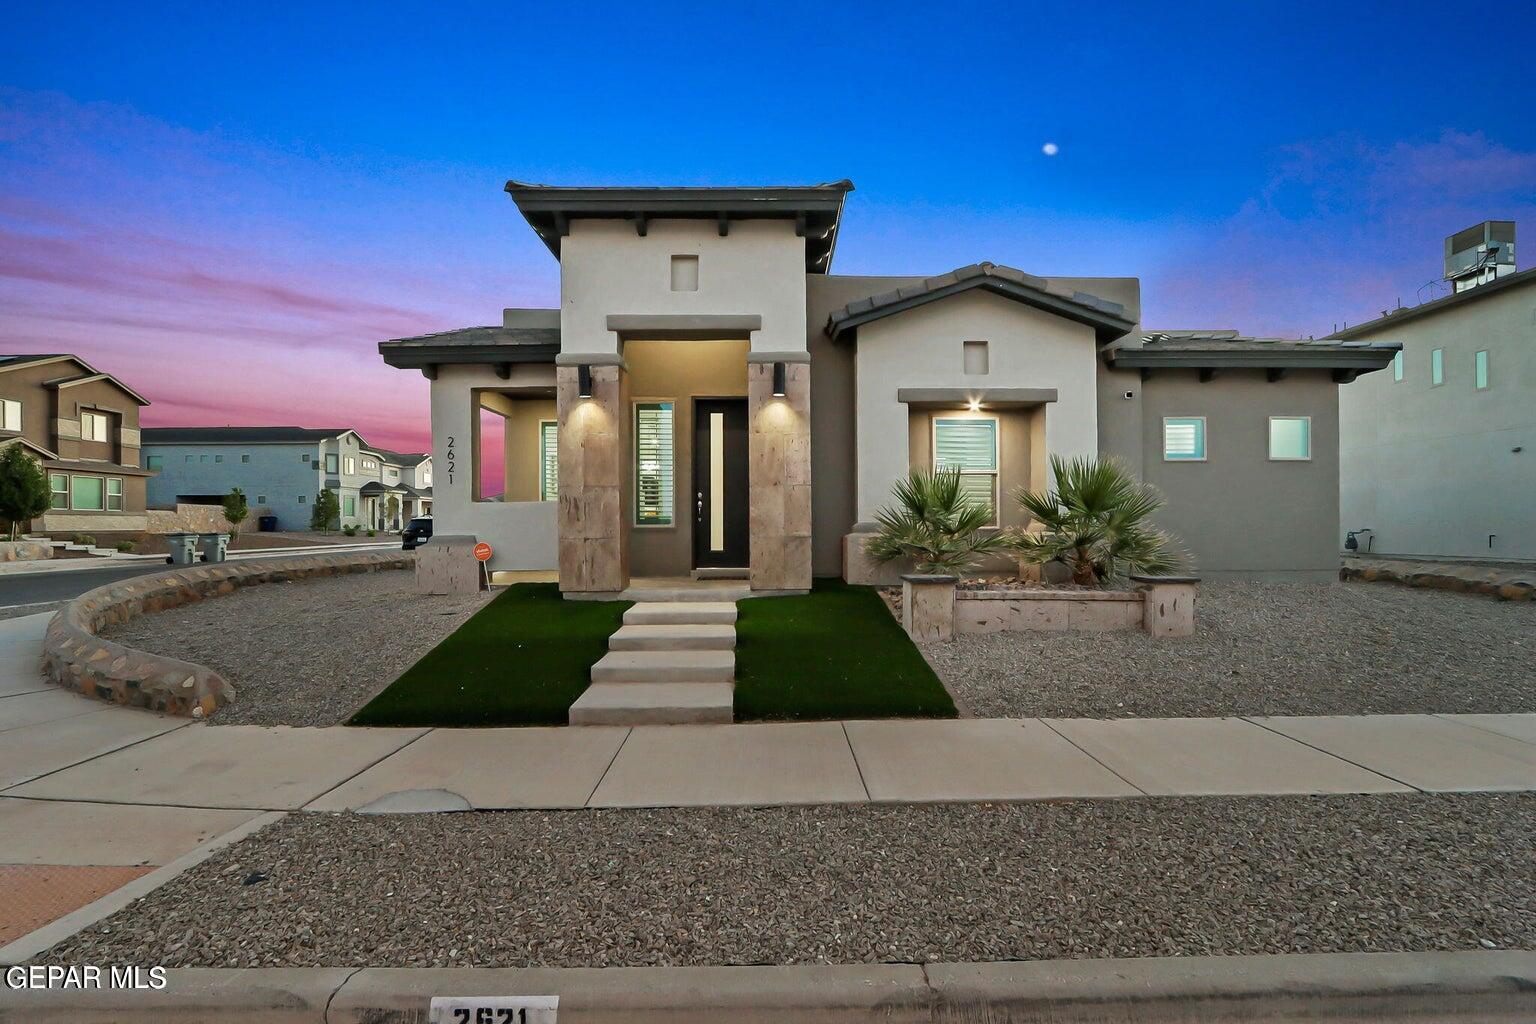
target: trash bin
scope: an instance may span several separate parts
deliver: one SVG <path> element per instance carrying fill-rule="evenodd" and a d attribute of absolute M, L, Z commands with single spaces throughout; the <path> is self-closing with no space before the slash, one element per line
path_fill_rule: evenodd
<path fill-rule="evenodd" d="M 197 559 L 197 549 L 198 535 L 193 533 L 177 532 L 166 535 L 169 552 L 168 563 L 179 565 L 190 565 L 195 563 Z"/>
<path fill-rule="evenodd" d="M 275 515 L 263 515 L 258 518 L 259 532 L 275 532 L 279 521 Z"/>
<path fill-rule="evenodd" d="M 216 533 L 200 534 L 204 562 L 213 563 L 225 561 L 229 538 L 228 534 Z"/>

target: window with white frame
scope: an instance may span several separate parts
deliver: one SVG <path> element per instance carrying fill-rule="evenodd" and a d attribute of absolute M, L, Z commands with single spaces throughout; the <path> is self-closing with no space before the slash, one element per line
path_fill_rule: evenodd
<path fill-rule="evenodd" d="M 14 400 L 0 400 L 0 429 L 12 432 L 22 432 L 22 403 Z"/>
<path fill-rule="evenodd" d="M 86 411 L 81 413 L 81 425 L 82 439 L 87 441 L 104 442 L 108 441 L 108 417 L 102 413 Z"/>
<path fill-rule="evenodd" d="M 1269 420 L 1269 459 L 1275 461 L 1306 461 L 1311 459 L 1310 416 L 1271 416 Z"/>
<path fill-rule="evenodd" d="M 1489 368 L 1489 352 L 1485 350 L 1480 350 L 1475 353 L 1474 364 L 1474 381 L 1476 390 L 1486 390 L 1490 387 Z"/>
<path fill-rule="evenodd" d="M 355 506 L 356 499 L 351 496 L 344 496 L 342 499 L 342 514 L 347 517 L 354 517 L 356 513 Z"/>
<path fill-rule="evenodd" d="M 540 421 L 540 501 L 554 501 L 558 499 L 558 421 Z"/>
<path fill-rule="evenodd" d="M 124 507 L 123 500 L 123 480 L 119 478 L 106 478 L 106 506 L 108 511 L 122 511 Z"/>
<path fill-rule="evenodd" d="M 83 475 L 72 475 L 70 479 L 71 509 L 78 510 L 100 511 L 104 509 L 104 485 L 103 478 Z"/>
<path fill-rule="evenodd" d="M 352 456 L 345 456 L 345 474 L 356 474 L 356 459 Z"/>
<path fill-rule="evenodd" d="M 1444 382 L 1444 350 L 1439 347 L 1431 351 L 1431 372 L 1432 386 L 1441 386 Z"/>
<path fill-rule="evenodd" d="M 1404 379 L 1405 371 L 1405 353 L 1400 349 L 1393 357 L 1393 380 L 1398 383 Z"/>
<path fill-rule="evenodd" d="M 325 456 L 325 472 L 328 474 L 336 474 L 338 471 L 338 455 L 334 453 L 327 453 Z"/>
<path fill-rule="evenodd" d="M 364 470 L 374 470 L 378 468 L 378 464 L 375 460 L 367 458 L 362 459 L 362 465 Z"/>
<path fill-rule="evenodd" d="M 988 506 L 992 511 L 991 523 L 997 523 L 998 495 L 998 420 L 991 417 L 940 417 L 933 419 L 933 462 L 935 470 L 958 470 L 962 490 L 975 500 Z"/>
<path fill-rule="evenodd" d="M 64 510 L 69 508 L 70 499 L 69 486 L 69 478 L 67 474 L 58 473 L 49 475 L 51 496 L 50 507 L 56 510 Z"/>
<path fill-rule="evenodd" d="M 1163 421 L 1163 448 L 1165 461 L 1206 461 L 1206 417 L 1165 417 Z"/>
<path fill-rule="evenodd" d="M 673 403 L 669 402 L 636 403 L 635 410 L 635 465 L 636 493 L 635 524 L 641 526 L 671 526 L 673 522 L 674 494 L 674 458 Z"/>

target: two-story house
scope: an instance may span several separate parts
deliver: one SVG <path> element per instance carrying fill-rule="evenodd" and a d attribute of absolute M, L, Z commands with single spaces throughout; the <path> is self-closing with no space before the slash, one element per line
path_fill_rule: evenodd
<path fill-rule="evenodd" d="M 200 427 L 148 428 L 142 432 L 146 465 L 158 473 L 148 491 L 148 505 L 159 508 L 183 504 L 218 504 L 236 486 L 245 493 L 253 517 L 275 515 L 280 531 L 309 530 L 314 501 L 323 488 L 337 493 L 340 526 L 396 530 L 406 517 L 418 514 L 423 499 L 417 484 L 424 474 L 430 503 L 430 456 L 404 455 L 372 447 L 352 428 L 271 427 Z"/>
<path fill-rule="evenodd" d="M 146 480 L 153 474 L 140 467 L 140 409 L 150 402 L 112 374 L 101 372 L 78 357 L 66 354 L 0 355 L 0 445 L 22 444 L 38 458 L 48 475 L 52 494 L 51 509 L 32 523 L 32 530 L 43 532 L 143 531 L 146 526 Z"/>

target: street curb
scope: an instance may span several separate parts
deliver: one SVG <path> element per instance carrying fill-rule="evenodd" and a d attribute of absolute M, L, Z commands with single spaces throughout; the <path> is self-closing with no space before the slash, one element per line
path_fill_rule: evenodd
<path fill-rule="evenodd" d="M 575 969 L 171 969 L 163 991 L 0 991 L 0 1021 L 34 1024 L 156 1024 L 231 1019 L 272 1024 L 421 1024 L 432 995 L 559 995 L 561 1024 L 782 1024 L 786 1022 L 1053 1022 L 1057 1024 L 1180 1024 L 1271 1021 L 1494 1022 L 1527 1020 L 1536 990 L 1536 951 L 1471 951 L 1081 960 L 962 964 Z"/>
<path fill-rule="evenodd" d="M 111 557 L 68 559 L 48 559 L 31 562 L 0 563 L 0 576 L 63 573 L 78 571 L 91 571 L 147 564 L 158 564 L 173 569 L 190 567 L 169 565 L 164 554 L 120 554 Z M 350 551 L 371 551 L 396 550 L 401 546 L 396 542 L 373 544 L 349 544 L 257 549 L 249 549 L 228 552 L 225 561 L 239 561 L 251 559 L 319 554 L 332 554 Z M 198 566 L 210 564 L 199 562 Z"/>
<path fill-rule="evenodd" d="M 174 860 L 72 912 L 0 948 L 0 967 L 25 963 L 36 958 L 54 945 L 97 923 L 170 881 L 185 871 L 205 861 L 220 849 L 244 839 L 259 829 L 284 817 L 286 813 L 269 811 L 261 814 L 203 843 Z M 0 988 L 0 1022 L 7 1019 L 4 1012 L 6 996 L 12 994 Z"/>

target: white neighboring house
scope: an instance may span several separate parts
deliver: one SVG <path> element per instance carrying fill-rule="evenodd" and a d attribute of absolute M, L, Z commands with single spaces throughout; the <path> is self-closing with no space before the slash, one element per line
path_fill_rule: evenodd
<path fill-rule="evenodd" d="M 1436 559 L 1536 560 L 1536 268 L 1516 272 L 1514 222 L 1483 222 L 1446 239 L 1445 272 L 1452 294 L 1337 332 L 1335 338 L 1350 342 L 1392 342 L 1403 346 L 1389 370 L 1340 390 L 1341 541 L 1351 532 L 1367 530 L 1356 542 L 1373 553 Z"/>

